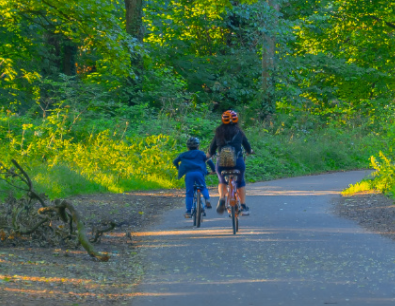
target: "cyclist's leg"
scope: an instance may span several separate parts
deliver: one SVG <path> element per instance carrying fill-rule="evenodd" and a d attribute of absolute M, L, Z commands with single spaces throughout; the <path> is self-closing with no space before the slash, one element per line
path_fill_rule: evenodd
<path fill-rule="evenodd" d="M 195 172 L 190 172 L 185 175 L 186 196 L 186 213 L 190 213 L 193 205 L 193 202 L 194 188 L 193 188 L 195 180 Z"/>
<path fill-rule="evenodd" d="M 221 174 L 221 170 L 222 172 L 225 168 L 219 166 L 217 161 L 216 168 L 216 173 L 218 177 L 219 181 L 218 187 L 219 197 L 221 199 L 225 198 L 227 191 L 227 184 L 225 179 Z"/>
<path fill-rule="evenodd" d="M 205 201 L 202 202 L 203 214 L 205 217 L 205 208 L 212 208 L 211 206 L 209 192 L 206 186 L 205 180 L 205 176 L 201 173 L 200 172 L 196 172 L 195 181 L 197 184 L 203 186 L 203 187 L 201 190 L 201 194 L 202 194 Z"/>
<path fill-rule="evenodd" d="M 218 187 L 219 197 L 220 198 L 225 198 L 225 197 L 227 193 L 227 184 L 219 183 Z"/>
<path fill-rule="evenodd" d="M 245 187 L 241 187 L 237 189 L 238 195 L 240 199 L 240 203 L 243 204 L 247 203 L 246 202 L 246 192 Z"/>
<path fill-rule="evenodd" d="M 209 192 L 206 186 L 205 179 L 204 175 L 202 174 L 197 176 L 196 177 L 196 183 L 204 187 L 203 188 L 201 191 L 203 196 L 205 200 L 205 207 L 207 208 L 211 208 L 211 206 Z"/>
<path fill-rule="evenodd" d="M 220 214 L 224 213 L 225 209 L 225 198 L 227 191 L 227 186 L 225 178 L 221 175 L 221 171 L 225 169 L 224 168 L 219 166 L 217 161 L 216 168 L 216 172 L 219 180 L 218 189 L 219 195 L 219 199 L 216 210 Z"/>
<path fill-rule="evenodd" d="M 238 189 L 238 190 L 246 186 L 245 177 L 245 173 L 246 167 L 243 158 L 238 158 L 237 160 L 235 169 L 239 170 L 240 172 L 241 173 L 237 176 L 236 185 Z M 244 202 L 245 200 L 245 190 L 244 192 Z M 242 200 L 241 198 L 241 194 L 239 194 L 240 200 Z"/>
<path fill-rule="evenodd" d="M 242 157 L 237 160 L 236 168 L 240 171 L 236 184 L 237 184 L 237 189 L 238 195 L 240 199 L 241 205 L 241 210 L 245 212 L 249 211 L 249 207 L 246 204 L 246 192 L 245 185 L 246 187 L 245 176 L 245 168 L 246 170 L 245 163 Z"/>

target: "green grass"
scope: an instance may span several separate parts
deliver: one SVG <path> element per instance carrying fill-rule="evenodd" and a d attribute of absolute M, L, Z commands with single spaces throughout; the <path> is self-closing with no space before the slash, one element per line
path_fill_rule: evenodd
<path fill-rule="evenodd" d="M 44 120 L 35 118 L 5 115 L 0 113 L 0 160 L 9 164 L 11 158 L 15 158 L 27 171 L 31 177 L 38 192 L 44 192 L 51 198 L 62 198 L 79 194 L 110 192 L 125 192 L 133 190 L 145 190 L 183 187 L 183 180 L 178 181 L 172 161 L 179 153 L 185 151 L 185 141 L 191 134 L 201 138 L 203 151 L 207 148 L 214 134 L 214 118 L 206 113 L 198 115 L 187 112 L 181 116 L 173 118 L 161 115 L 134 122 L 128 122 L 121 118 L 82 119 L 72 124 L 68 114 L 50 116 Z M 369 167 L 369 158 L 381 148 L 383 139 L 362 129 L 328 127 L 309 131 L 299 131 L 291 128 L 277 132 L 269 132 L 259 126 L 244 127 L 256 155 L 247 158 L 246 180 L 250 182 L 317 173 L 328 171 L 364 168 Z M 10 187 L 0 180 L 0 198 L 6 197 Z M 217 185 L 217 177 L 211 176 L 206 179 L 209 185 Z"/>
<path fill-rule="evenodd" d="M 72 170 L 65 165 L 60 164 L 50 168 L 44 166 L 36 167 L 31 170 L 31 178 L 37 191 L 46 193 L 51 199 L 58 198 L 63 198 L 74 195 L 85 194 L 89 194 L 107 192 L 107 188 L 95 182 L 84 177 L 80 174 Z"/>
<path fill-rule="evenodd" d="M 257 154 L 247 159 L 247 180 L 253 181 L 265 180 L 284 177 L 297 176 L 339 170 L 348 170 L 362 168 L 368 168 L 370 156 L 378 149 L 381 143 L 377 137 L 373 135 L 364 135 L 361 131 L 353 130 L 347 131 L 330 128 L 317 131 L 309 134 L 301 133 L 297 134 L 279 135 L 275 135 L 250 131 L 249 138 Z"/>

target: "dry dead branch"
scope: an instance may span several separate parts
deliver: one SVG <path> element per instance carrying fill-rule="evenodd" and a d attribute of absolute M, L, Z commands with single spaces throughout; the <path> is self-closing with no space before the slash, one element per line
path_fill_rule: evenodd
<path fill-rule="evenodd" d="M 95 229 L 92 240 L 88 240 L 84 223 L 79 213 L 70 201 L 64 200 L 56 200 L 51 203 L 45 203 L 45 196 L 40 195 L 34 190 L 32 182 L 26 171 L 14 160 L 11 161 L 15 167 L 7 168 L 4 163 L 0 162 L 0 179 L 2 179 L 15 188 L 26 192 L 26 197 L 17 201 L 12 195 L 6 201 L 3 207 L 5 214 L 0 219 L 0 239 L 3 241 L 10 240 L 15 241 L 16 237 L 29 236 L 30 241 L 37 240 L 43 245 L 51 243 L 56 244 L 67 241 L 69 242 L 73 241 L 75 245 L 82 245 L 89 255 L 100 261 L 108 261 L 110 256 L 101 254 L 95 249 L 92 243 L 98 242 L 103 233 L 113 230 L 118 225 L 114 222 L 109 222 L 108 226 L 99 229 Z"/>

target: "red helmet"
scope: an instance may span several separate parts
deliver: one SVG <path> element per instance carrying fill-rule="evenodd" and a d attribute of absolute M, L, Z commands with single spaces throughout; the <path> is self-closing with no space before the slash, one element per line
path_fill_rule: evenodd
<path fill-rule="evenodd" d="M 238 117 L 237 113 L 231 110 L 227 110 L 229 111 L 225 111 L 222 115 L 222 122 L 225 124 L 233 123 L 237 123 L 238 121 Z"/>

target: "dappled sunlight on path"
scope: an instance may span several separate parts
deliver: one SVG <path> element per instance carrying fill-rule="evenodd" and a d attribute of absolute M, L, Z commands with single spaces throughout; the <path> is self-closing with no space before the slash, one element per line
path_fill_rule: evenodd
<path fill-rule="evenodd" d="M 347 221 L 336 218 L 330 212 L 331 199 L 339 196 L 342 189 L 364 173 L 356 172 L 289 179 L 247 185 L 247 202 L 251 209 L 251 216 L 240 218 L 240 229 L 236 236 L 232 234 L 231 222 L 227 214 L 220 216 L 214 211 L 208 211 L 201 228 L 192 228 L 192 221 L 183 219 L 181 210 L 170 212 L 165 216 L 164 221 L 151 230 L 132 234 L 141 239 L 136 243 L 146 257 L 148 268 L 138 292 L 192 292 L 194 297 L 177 295 L 163 299 L 155 298 L 135 297 L 134 306 L 159 305 L 163 306 L 184 305 L 211 305 L 215 299 L 216 306 L 241 305 L 271 305 L 312 306 L 328 304 L 336 304 L 349 306 L 391 304 L 395 295 L 395 247 Z"/>

